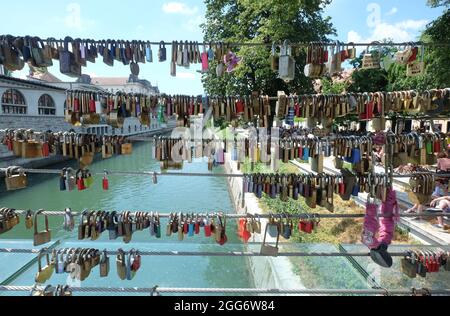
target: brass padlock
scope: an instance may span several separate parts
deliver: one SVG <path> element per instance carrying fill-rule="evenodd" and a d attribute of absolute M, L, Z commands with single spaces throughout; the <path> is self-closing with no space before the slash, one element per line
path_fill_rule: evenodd
<path fill-rule="evenodd" d="M 31 210 L 28 210 L 25 216 L 25 226 L 27 230 L 28 228 L 28 230 L 33 228 L 33 215 Z"/>
<path fill-rule="evenodd" d="M 15 166 L 13 167 L 8 167 L 6 171 L 5 178 L 5 182 L 7 191 L 12 191 L 26 188 L 28 184 L 27 176 L 24 172 L 23 168 Z"/>
<path fill-rule="evenodd" d="M 49 255 L 46 248 L 45 248 L 40 251 L 40 252 L 38 256 L 38 272 L 36 273 L 35 280 L 38 283 L 42 284 L 49 280 L 50 279 L 52 275 L 54 270 L 54 266 L 51 265 Z M 47 263 L 45 267 L 42 266 L 42 258 L 44 254 L 45 251 L 46 253 L 46 263 Z"/>
<path fill-rule="evenodd" d="M 118 275 L 121 280 L 125 280 L 126 278 L 126 257 L 125 253 L 121 248 L 120 250 L 119 248 L 118 253 L 116 260 L 117 270 Z"/>
<path fill-rule="evenodd" d="M 43 214 L 41 213 L 45 210 L 39 210 L 34 216 L 34 246 L 38 246 L 44 244 L 45 244 L 51 241 L 51 230 L 49 229 L 48 216 L 44 214 L 45 220 L 45 230 L 40 232 L 38 232 L 38 220 L 37 222 L 38 215 Z"/>
<path fill-rule="evenodd" d="M 417 262 L 414 257 L 414 254 L 411 252 L 409 252 L 408 255 L 401 259 L 401 269 L 404 274 L 411 278 L 415 278 L 417 274 L 418 266 Z"/>
<path fill-rule="evenodd" d="M 109 273 L 110 267 L 110 260 L 107 254 L 106 250 L 104 250 L 102 254 L 102 256 L 100 260 L 100 277 L 107 277 Z"/>

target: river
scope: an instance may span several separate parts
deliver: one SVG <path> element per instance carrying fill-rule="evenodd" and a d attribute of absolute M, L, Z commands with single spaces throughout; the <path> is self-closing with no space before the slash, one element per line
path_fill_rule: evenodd
<path fill-rule="evenodd" d="M 218 212 L 233 212 L 225 178 L 203 177 L 159 177 L 157 185 L 153 184 L 151 177 L 133 176 L 109 177 L 110 190 L 106 191 L 102 190 L 102 177 L 96 177 L 92 187 L 84 191 L 60 192 L 59 187 L 59 177 L 54 175 L 29 175 L 29 187 L 23 190 L 12 192 L 6 192 L 3 182 L 1 185 L 0 202 L 2 206 L 20 209 L 64 210 L 67 206 L 76 212 L 84 209 L 97 210 L 116 210 L 174 212 Z M 249 271 L 247 259 L 243 257 L 142 257 L 142 267 L 132 281 L 121 281 L 115 271 L 115 257 L 111 257 L 111 271 L 108 278 L 100 278 L 96 267 L 88 279 L 77 286 L 146 287 L 157 285 L 164 287 L 222 287 L 249 288 L 253 287 L 253 281 Z M 232 222 L 228 223 L 228 242 L 223 248 L 212 239 L 207 239 L 201 235 L 187 238 L 183 241 L 178 241 L 177 236 L 165 237 L 165 221 L 162 222 L 163 233 L 162 240 L 151 237 L 148 231 L 134 233 L 132 242 L 126 245 L 119 240 L 109 241 L 107 231 L 97 242 L 77 241 L 77 228 L 73 233 L 64 232 L 62 218 L 50 217 L 50 224 L 52 232 L 52 241 L 61 240 L 61 247 L 90 247 L 114 250 L 121 248 L 128 250 L 135 248 L 140 250 L 181 251 L 242 251 L 243 247 L 236 235 L 236 223 Z M 151 143 L 134 144 L 133 154 L 129 156 L 119 156 L 106 160 L 97 158 L 90 168 L 91 172 L 101 172 L 105 169 L 121 171 L 159 171 L 159 162 L 151 158 L 153 147 Z M 26 230 L 22 221 L 15 229 L 1 236 L 0 243 L 23 248 L 32 248 L 33 230 Z M 9 260 L 8 271 L 17 270 L 29 260 L 30 256 L 9 254 L 1 256 L 3 263 Z M 14 280 L 13 285 L 32 285 L 37 268 L 35 265 L 22 273 Z M 206 162 L 195 162 L 190 164 L 185 163 L 183 172 L 208 172 Z M 74 284 L 67 275 L 54 275 L 47 283 L 54 284 Z M 49 167 L 57 170 L 70 165 L 75 168 L 77 163 L 73 162 Z M 213 172 L 223 172 L 222 168 L 215 168 Z M 0 275 L 2 281 L 10 274 Z M 40 229 L 43 223 L 41 218 Z"/>

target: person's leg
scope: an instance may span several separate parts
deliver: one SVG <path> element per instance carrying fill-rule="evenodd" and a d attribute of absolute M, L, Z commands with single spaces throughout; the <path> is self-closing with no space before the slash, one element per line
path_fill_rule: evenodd
<path fill-rule="evenodd" d="M 412 207 L 409 209 L 404 212 L 406 213 L 415 213 L 415 212 L 419 207 L 421 205 L 417 204 L 414 204 L 413 207 Z"/>
<path fill-rule="evenodd" d="M 446 211 L 450 211 L 450 201 L 445 200 L 441 200 L 436 206 L 436 208 L 441 210 L 445 212 Z M 434 226 L 441 229 L 448 227 L 447 226 L 444 222 L 444 218 L 441 216 L 439 216 L 438 218 L 437 216 L 438 224 Z"/>

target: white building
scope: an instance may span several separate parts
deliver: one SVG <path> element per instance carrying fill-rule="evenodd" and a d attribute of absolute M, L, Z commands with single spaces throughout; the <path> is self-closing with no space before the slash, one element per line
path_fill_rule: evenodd
<path fill-rule="evenodd" d="M 96 85 L 107 91 L 111 93 L 121 92 L 130 93 L 150 95 L 159 95 L 159 88 L 155 87 L 147 80 L 140 79 L 135 76 L 131 75 L 129 78 L 123 77 L 100 77 L 92 78 L 92 84 Z"/>
<path fill-rule="evenodd" d="M 53 131 L 65 131 L 74 128 L 64 121 L 64 105 L 66 98 L 65 89 L 40 82 L 19 79 L 0 75 L 0 87 L 1 105 L 0 128 L 28 128 L 40 131 L 52 130 Z"/>
<path fill-rule="evenodd" d="M 32 129 L 36 131 L 66 131 L 73 130 L 84 133 L 102 135 L 134 135 L 146 133 L 161 128 L 161 124 L 155 119 L 151 119 L 151 126 L 142 126 L 137 118 L 126 118 L 123 128 L 115 129 L 105 124 L 80 127 L 75 127 L 64 121 L 64 115 L 66 96 L 66 90 L 71 89 L 98 92 L 105 92 L 101 87 L 82 80 L 78 82 L 63 82 L 58 79 L 49 73 L 29 76 L 30 80 L 26 80 L 0 75 L 0 94 L 1 98 L 0 129 L 11 128 L 17 129 L 22 128 Z"/>

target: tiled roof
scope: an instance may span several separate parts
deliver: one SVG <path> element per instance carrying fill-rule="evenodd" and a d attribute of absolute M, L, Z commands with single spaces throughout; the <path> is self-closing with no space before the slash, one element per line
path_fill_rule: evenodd
<path fill-rule="evenodd" d="M 128 78 L 126 77 L 115 77 L 117 78 L 111 77 L 95 77 L 97 78 L 92 78 L 92 84 L 103 86 L 119 86 L 124 85 L 128 82 Z"/>
<path fill-rule="evenodd" d="M 28 78 L 33 79 L 35 79 L 50 83 L 60 83 L 63 81 L 61 80 L 52 74 L 48 72 L 44 73 L 35 73 L 31 76 L 28 76 Z"/>
<path fill-rule="evenodd" d="M 1 75 L 0 76 L 0 81 L 8 83 L 14 83 L 30 87 L 37 87 L 49 89 L 64 91 L 66 91 L 66 89 L 57 87 L 52 85 L 43 83 L 36 81 L 30 80 L 26 80 L 12 77 Z"/>

